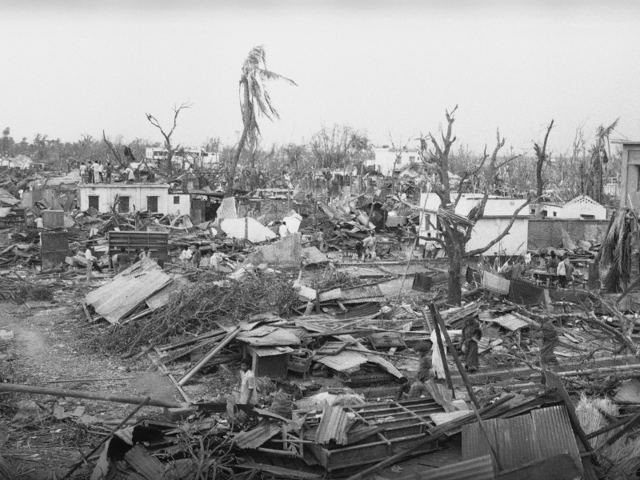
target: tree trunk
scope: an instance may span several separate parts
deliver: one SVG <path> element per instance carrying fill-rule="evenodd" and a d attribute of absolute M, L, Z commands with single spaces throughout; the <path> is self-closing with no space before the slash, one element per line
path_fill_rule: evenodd
<path fill-rule="evenodd" d="M 460 245 L 454 244 L 450 250 L 449 259 L 448 299 L 448 303 L 455 306 L 459 306 L 461 303 L 462 296 L 460 280 L 460 275 L 463 258 L 463 247 Z"/>
<path fill-rule="evenodd" d="M 544 162 L 544 158 L 538 159 L 536 166 L 536 184 L 537 186 L 536 191 L 536 195 L 538 198 L 538 203 L 542 202 L 543 188 L 543 184 L 542 171 Z"/>
<path fill-rule="evenodd" d="M 243 130 L 236 150 L 233 155 L 229 166 L 227 184 L 225 189 L 224 198 L 233 197 L 235 176 L 241 153 L 245 146 L 251 126 L 251 122 L 250 101 L 248 83 L 247 79 L 243 78 L 241 81 L 244 91 L 244 102 L 242 106 L 242 110 Z"/>

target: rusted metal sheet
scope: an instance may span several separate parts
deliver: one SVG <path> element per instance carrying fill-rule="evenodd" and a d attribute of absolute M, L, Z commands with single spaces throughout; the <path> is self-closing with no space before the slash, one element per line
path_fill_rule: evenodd
<path fill-rule="evenodd" d="M 340 406 L 327 407 L 323 410 L 323 415 L 317 430 L 315 438 L 316 443 L 323 445 L 329 444 L 332 441 L 339 445 L 343 445 L 347 444 L 347 438 L 348 416 L 346 411 Z"/>
<path fill-rule="evenodd" d="M 498 454 L 499 465 L 494 464 L 495 471 L 510 470 L 567 452 L 573 458 L 577 468 L 582 471 L 578 447 L 564 406 L 560 405 L 532 411 L 530 414 L 504 419 L 490 419 L 484 421 L 484 425 L 491 442 Z M 491 454 L 487 438 L 477 422 L 462 427 L 462 443 L 463 459 L 467 460 Z"/>
<path fill-rule="evenodd" d="M 490 455 L 486 455 L 477 458 L 421 472 L 402 475 L 398 477 L 394 477 L 395 480 L 492 480 L 496 478 Z"/>
<path fill-rule="evenodd" d="M 277 423 L 267 419 L 262 419 L 253 429 L 240 432 L 234 437 L 235 444 L 238 448 L 245 449 L 254 449 L 259 447 L 269 440 L 281 431 L 281 427 Z"/>

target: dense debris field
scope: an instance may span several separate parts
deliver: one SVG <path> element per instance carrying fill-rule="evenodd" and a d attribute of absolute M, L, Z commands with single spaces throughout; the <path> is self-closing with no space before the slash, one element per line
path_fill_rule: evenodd
<path fill-rule="evenodd" d="M 617 208 L 592 238 L 569 228 L 544 247 L 458 255 L 453 239 L 474 240 L 483 219 L 472 209 L 465 214 L 429 205 L 429 192 L 397 195 L 374 188 L 357 195 L 342 191 L 323 197 L 282 187 L 224 196 L 211 189 L 197 190 L 196 196 L 218 196 L 214 218 L 194 223 L 192 215 L 73 207 L 75 181 L 61 179 L 55 187 L 32 190 L 23 200 L 13 184 L 0 192 L 4 212 L 0 250 L 0 478 L 183 479 L 321 478 L 378 479 L 464 478 L 464 472 L 475 472 L 476 478 L 636 478 L 640 463 L 640 355 L 637 319 L 637 221 L 630 208 Z M 479 195 L 460 198 L 482 208 L 502 199 Z M 527 208 L 528 200 L 522 199 L 514 208 Z"/>

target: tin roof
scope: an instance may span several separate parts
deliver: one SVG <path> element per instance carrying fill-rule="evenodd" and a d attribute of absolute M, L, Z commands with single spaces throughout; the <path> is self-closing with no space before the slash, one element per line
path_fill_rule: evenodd
<path fill-rule="evenodd" d="M 491 480 L 495 479 L 495 474 L 490 455 L 486 455 L 480 457 L 450 465 L 443 466 L 436 469 L 430 469 L 425 471 L 394 477 L 395 480 Z"/>
<path fill-rule="evenodd" d="M 534 461 L 541 460 L 563 453 L 568 453 L 573 459 L 578 469 L 583 471 L 577 444 L 564 406 L 559 405 L 532 411 L 528 414 L 507 419 L 490 419 L 483 422 L 488 435 L 498 454 L 498 460 L 502 469 L 513 469 Z M 490 454 L 490 448 L 485 434 L 477 422 L 462 427 L 462 444 L 463 456 L 465 460 L 476 458 Z M 494 469 L 499 469 L 498 465 L 494 465 Z"/>

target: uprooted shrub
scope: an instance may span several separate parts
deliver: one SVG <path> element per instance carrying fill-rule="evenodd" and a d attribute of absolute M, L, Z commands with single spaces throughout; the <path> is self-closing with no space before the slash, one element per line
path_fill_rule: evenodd
<path fill-rule="evenodd" d="M 111 327 L 94 343 L 104 349 L 117 352 L 130 351 L 142 345 L 167 343 L 171 337 L 188 332 L 198 334 L 217 329 L 217 325 L 236 325 L 255 313 L 273 312 L 279 315 L 288 315 L 297 303 L 298 296 L 290 280 L 281 274 L 258 272 L 254 275 L 249 275 L 239 281 L 214 282 L 218 279 L 209 273 L 203 273 L 192 283 L 182 290 L 163 308 L 146 317 L 119 326 Z"/>

